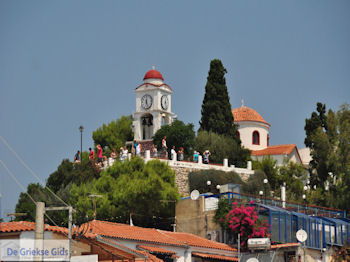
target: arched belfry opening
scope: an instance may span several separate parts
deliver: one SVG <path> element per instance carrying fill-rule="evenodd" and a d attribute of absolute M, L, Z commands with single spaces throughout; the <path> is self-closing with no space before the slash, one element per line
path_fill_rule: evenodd
<path fill-rule="evenodd" d="M 141 121 L 142 133 L 142 140 L 152 139 L 153 135 L 153 115 L 149 113 L 142 115 L 140 121 Z"/>

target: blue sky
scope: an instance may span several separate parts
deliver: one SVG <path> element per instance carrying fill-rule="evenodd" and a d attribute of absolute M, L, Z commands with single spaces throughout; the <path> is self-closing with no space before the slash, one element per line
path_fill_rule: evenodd
<path fill-rule="evenodd" d="M 79 126 L 84 125 L 84 150 L 92 145 L 91 134 L 96 128 L 121 116 L 131 114 L 135 109 L 134 88 L 141 83 L 144 73 L 154 65 L 163 75 L 166 82 L 174 89 L 173 108 L 180 120 L 198 125 L 210 59 L 221 58 L 228 72 L 226 76 L 232 107 L 238 107 L 242 98 L 247 106 L 254 108 L 271 124 L 271 144 L 294 143 L 303 148 L 305 118 L 310 116 L 318 101 L 325 103 L 328 108 L 338 109 L 341 104 L 350 101 L 350 15 L 350 1 L 303 0 L 291 1 L 270 0 L 260 1 L 89 1 L 13 1 L 1 0 L 0 5 L 0 133 L 43 180 L 52 173 L 64 158 L 72 158 L 80 146 Z M 12 212 L 21 190 L 1 166 L 0 171 L 0 188 L 2 196 L 2 213 Z M 2 143 L 0 143 L 0 158 L 19 179 L 24 186 L 36 180 L 20 164 Z"/>

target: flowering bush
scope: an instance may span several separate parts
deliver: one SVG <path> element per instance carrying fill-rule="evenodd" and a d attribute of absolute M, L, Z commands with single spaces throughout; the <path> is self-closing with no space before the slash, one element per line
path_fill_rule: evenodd
<path fill-rule="evenodd" d="M 235 235 L 240 234 L 241 247 L 246 247 L 247 241 L 250 238 L 257 238 L 268 237 L 268 224 L 264 222 L 259 219 L 258 212 L 256 211 L 254 206 L 246 206 L 242 204 L 238 204 L 237 202 L 232 202 L 232 208 L 225 217 L 225 221 L 229 229 Z"/>

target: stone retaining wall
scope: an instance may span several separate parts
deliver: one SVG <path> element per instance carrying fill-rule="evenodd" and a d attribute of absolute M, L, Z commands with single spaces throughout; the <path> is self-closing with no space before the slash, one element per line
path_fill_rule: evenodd
<path fill-rule="evenodd" d="M 169 166 L 175 171 L 175 181 L 181 196 L 187 196 L 190 194 L 189 190 L 189 186 L 188 177 L 189 173 L 196 171 L 212 169 L 221 170 L 226 172 L 230 172 L 234 171 L 234 172 L 238 173 L 243 181 L 247 181 L 248 179 L 254 172 L 253 170 L 238 168 L 224 168 L 220 166 L 219 167 L 211 165 L 199 164 L 193 163 L 193 165 L 189 165 L 182 162 L 178 162 L 168 161 Z"/>

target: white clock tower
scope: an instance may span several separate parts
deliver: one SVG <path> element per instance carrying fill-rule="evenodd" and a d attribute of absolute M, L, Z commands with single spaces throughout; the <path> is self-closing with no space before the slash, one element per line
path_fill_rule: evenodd
<path fill-rule="evenodd" d="M 155 133 L 160 129 L 162 125 L 166 125 L 172 123 L 175 116 L 171 109 L 171 100 L 172 91 L 171 87 L 164 83 L 163 75 L 159 71 L 152 69 L 147 72 L 143 78 L 144 82 L 136 88 L 136 110 L 133 116 L 134 140 L 140 141 L 151 140 Z"/>

